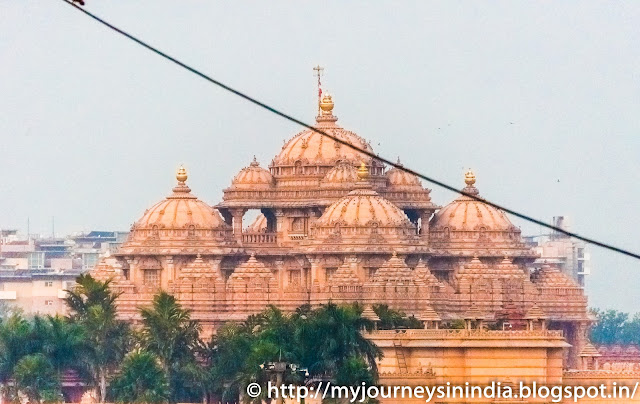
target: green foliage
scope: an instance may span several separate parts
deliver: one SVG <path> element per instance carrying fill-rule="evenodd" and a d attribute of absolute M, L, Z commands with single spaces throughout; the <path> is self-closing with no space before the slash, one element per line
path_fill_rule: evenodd
<path fill-rule="evenodd" d="M 205 345 L 199 338 L 200 326 L 173 296 L 161 291 L 154 297 L 151 307 L 140 308 L 141 326 L 134 330 L 116 316 L 116 302 L 119 294 L 111 292 L 109 281 L 103 282 L 83 274 L 77 280 L 77 287 L 67 293 L 66 303 L 70 313 L 68 317 L 36 316 L 29 319 L 18 313 L 10 314 L 0 322 L 0 383 L 12 399 L 27 396 L 31 402 L 60 401 L 60 379 L 66 371 L 73 370 L 97 390 L 102 402 L 109 395 L 117 401 L 130 403 L 197 402 L 208 396 L 226 402 L 236 402 L 248 383 L 257 382 L 265 385 L 281 376 L 284 383 L 298 384 L 325 381 L 347 385 L 374 384 L 377 379 L 376 359 L 381 358 L 381 352 L 366 336 L 365 331 L 373 329 L 373 322 L 362 317 L 362 308 L 359 304 L 339 305 L 331 303 L 315 308 L 305 304 L 290 314 L 272 306 L 240 323 L 229 323 L 221 327 L 209 343 Z M 421 324 L 415 319 L 381 305 L 376 307 L 383 322 L 391 327 L 421 328 Z M 282 368 L 283 372 L 274 372 L 275 367 Z"/>
<path fill-rule="evenodd" d="M 124 360 L 120 373 L 111 381 L 111 388 L 116 402 L 123 403 L 139 403 L 150 404 L 167 402 L 170 393 L 167 378 L 156 356 L 151 353 L 142 351 L 129 354 Z"/>
<path fill-rule="evenodd" d="M 237 400 L 239 392 L 252 382 L 264 384 L 275 377 L 274 372 L 268 368 L 278 362 L 288 363 L 288 367 L 283 374 L 283 382 L 292 384 L 323 380 L 358 386 L 361 382 L 374 383 L 377 378 L 376 359 L 381 358 L 381 351 L 365 337 L 363 330 L 372 329 L 373 323 L 361 317 L 362 307 L 355 305 L 338 305 L 330 303 L 314 309 L 304 305 L 291 314 L 286 314 L 275 307 L 269 307 L 259 315 L 251 316 L 242 324 L 229 323 L 221 328 L 210 344 L 211 360 L 210 371 L 212 383 L 215 387 L 213 391 L 223 402 Z"/>
<path fill-rule="evenodd" d="M 32 334 L 32 326 L 20 313 L 12 315 L 0 325 L 0 382 L 4 384 L 13 376 L 13 372 L 16 365 L 21 358 L 36 351 L 36 347 L 31 338 Z"/>
<path fill-rule="evenodd" d="M 413 316 L 407 317 L 404 312 L 392 309 L 386 304 L 377 304 L 373 305 L 373 309 L 380 319 L 378 328 L 382 330 L 399 329 L 421 329 L 425 327 L 420 321 Z"/>
<path fill-rule="evenodd" d="M 15 381 L 15 386 L 18 391 L 28 397 L 30 402 L 35 403 L 47 402 L 48 403 L 60 402 L 62 397 L 61 394 L 59 378 L 53 365 L 50 361 L 44 354 L 38 353 L 24 356 L 17 362 L 13 372 L 13 377 Z"/>
<path fill-rule="evenodd" d="M 15 398 L 22 394 L 33 400 L 59 401 L 60 386 L 58 381 L 63 372 L 73 369 L 82 374 L 82 360 L 85 350 L 84 330 L 80 327 L 59 316 L 36 316 L 30 319 L 26 319 L 20 314 L 13 314 L 0 325 L 0 380 L 10 396 Z M 12 386 L 8 382 L 11 378 L 16 382 Z"/>
<path fill-rule="evenodd" d="M 79 275 L 76 281 L 77 287 L 67 292 L 66 303 L 70 311 L 69 320 L 84 330 L 85 344 L 82 361 L 84 372 L 92 384 L 98 387 L 98 395 L 100 402 L 104 402 L 106 398 L 108 380 L 115 372 L 130 347 L 132 338 L 128 324 L 117 319 L 115 303 L 119 295 L 110 290 L 110 281 L 103 282 L 95 279 L 89 274 Z"/>
<path fill-rule="evenodd" d="M 457 320 L 453 320 L 449 322 L 442 324 L 442 328 L 445 329 L 465 329 L 465 324 L 464 320 L 458 319 Z"/>
<path fill-rule="evenodd" d="M 154 296 L 152 307 L 140 309 L 142 320 L 141 345 L 143 349 L 152 354 L 158 359 L 169 385 L 170 397 L 172 403 L 179 399 L 191 399 L 189 390 L 179 388 L 183 385 L 184 375 L 185 371 L 193 372 L 196 361 L 196 352 L 201 348 L 199 337 L 200 327 L 198 322 L 190 319 L 190 310 L 182 308 L 173 296 L 165 292 L 161 292 Z"/>
<path fill-rule="evenodd" d="M 596 324 L 592 327 L 590 337 L 592 342 L 599 344 L 640 344 L 640 313 L 638 313 L 631 319 L 628 313 L 612 310 L 602 311 L 598 309 L 593 309 L 592 313 L 596 316 L 597 320 Z"/>

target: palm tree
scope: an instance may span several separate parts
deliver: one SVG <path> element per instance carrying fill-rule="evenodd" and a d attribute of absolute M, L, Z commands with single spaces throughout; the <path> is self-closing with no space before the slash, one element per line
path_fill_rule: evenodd
<path fill-rule="evenodd" d="M 155 356 L 148 352 L 140 351 L 131 353 L 125 358 L 120 372 L 112 381 L 111 386 L 116 402 L 123 403 L 137 403 L 146 404 L 163 403 L 167 401 L 170 395 L 167 378 Z"/>
<path fill-rule="evenodd" d="M 79 275 L 76 279 L 76 286 L 71 290 L 66 290 L 67 294 L 64 300 L 71 313 L 70 317 L 73 319 L 82 319 L 89 315 L 90 308 L 98 305 L 106 312 L 115 314 L 116 309 L 115 302 L 121 293 L 115 293 L 110 290 L 111 280 L 103 281 L 97 280 L 87 273 Z"/>
<path fill-rule="evenodd" d="M 379 329 L 384 330 L 401 328 L 414 329 L 420 329 L 424 327 L 422 323 L 412 315 L 408 317 L 404 312 L 392 309 L 386 304 L 377 304 L 373 306 L 373 310 L 380 319 L 378 326 Z"/>
<path fill-rule="evenodd" d="M 297 329 L 296 341 L 303 356 L 302 364 L 308 368 L 312 377 L 327 379 L 334 379 L 340 370 L 353 365 L 354 360 L 360 358 L 366 365 L 374 380 L 377 378 L 377 369 L 376 360 L 382 357 L 381 350 L 371 341 L 364 336 L 362 329 L 373 329 L 373 322 L 362 317 L 362 307 L 355 305 L 343 305 L 339 306 L 333 303 L 328 303 L 313 311 L 308 318 L 308 324 Z M 354 384 L 360 384 L 359 380 L 353 380 Z"/>
<path fill-rule="evenodd" d="M 73 369 L 80 373 L 84 371 L 82 364 L 86 355 L 87 344 L 84 328 L 78 324 L 70 322 L 69 320 L 59 316 L 35 316 L 33 320 L 32 337 L 33 341 L 39 341 L 40 346 L 39 349 L 42 353 L 48 359 L 55 370 L 59 378 L 62 377 L 64 371 Z"/>
<path fill-rule="evenodd" d="M 34 352 L 35 347 L 31 339 L 32 333 L 32 328 L 30 323 L 19 313 L 14 313 L 0 324 L 0 384 L 1 390 L 0 394 L 7 390 L 9 386 L 7 383 L 13 376 L 14 369 L 17 363 L 24 357 Z"/>
<path fill-rule="evenodd" d="M 54 367 L 50 360 L 43 353 L 39 353 L 25 356 L 18 361 L 13 372 L 13 377 L 15 381 L 16 390 L 27 396 L 32 403 L 55 403 L 60 402 L 62 397 L 61 392 L 60 380 Z"/>
<path fill-rule="evenodd" d="M 114 374 L 128 350 L 130 343 L 129 325 L 123 321 L 117 319 L 115 302 L 120 294 L 110 291 L 110 281 L 100 281 L 95 279 L 89 274 L 79 275 L 76 280 L 77 286 L 72 290 L 67 291 L 66 303 L 70 310 L 70 317 L 71 321 L 78 324 L 84 329 L 87 342 L 86 346 L 84 363 L 91 380 L 97 387 L 97 392 L 101 403 L 106 401 L 108 379 Z"/>
<path fill-rule="evenodd" d="M 163 291 L 155 295 L 153 299 L 152 307 L 140 309 L 142 320 L 142 346 L 146 351 L 155 355 L 158 359 L 168 382 L 171 400 L 175 400 L 179 392 L 176 388 L 180 386 L 175 382 L 181 377 L 180 373 L 185 366 L 196 363 L 195 354 L 201 347 L 199 338 L 200 326 L 198 322 L 190 319 L 190 310 L 181 307 L 174 297 Z"/>

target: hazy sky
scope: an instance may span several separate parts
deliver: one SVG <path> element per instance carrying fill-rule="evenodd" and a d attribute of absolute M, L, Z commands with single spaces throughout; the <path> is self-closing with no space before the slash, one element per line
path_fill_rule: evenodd
<path fill-rule="evenodd" d="M 87 9 L 225 82 L 309 122 L 314 119 L 316 94 L 312 65 L 325 65 L 324 87 L 334 95 L 339 123 L 371 141 L 376 153 L 392 158 L 400 155 L 404 164 L 461 188 L 465 167 L 474 167 L 482 196 L 547 221 L 554 215 L 570 215 L 573 230 L 640 252 L 640 73 L 640 2 L 542 1 L 448 1 L 436 2 L 328 1 L 316 2 L 111 1 L 87 0 Z M 0 227 L 25 229 L 29 217 L 32 232 L 51 233 L 51 216 L 55 216 L 57 234 L 92 229 L 127 229 L 147 207 L 171 192 L 176 167 L 183 162 L 190 171 L 189 184 L 197 196 L 215 205 L 235 174 L 256 155 L 264 167 L 299 128 L 210 85 L 97 24 L 59 0 L 0 0 Z M 592 246 L 592 275 L 587 279 L 591 305 L 640 312 L 640 262 Z M 434 187 L 432 195 L 436 203 L 447 204 L 454 196 Z M 528 234 L 541 232 L 539 228 L 514 220 Z"/>

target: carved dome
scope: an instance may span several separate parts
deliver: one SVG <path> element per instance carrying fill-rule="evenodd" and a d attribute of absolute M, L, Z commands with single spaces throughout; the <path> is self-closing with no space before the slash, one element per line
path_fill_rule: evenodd
<path fill-rule="evenodd" d="M 294 166 L 298 164 L 309 166 L 333 166 L 339 161 L 347 161 L 357 166 L 363 161 L 369 163 L 372 159 L 368 156 L 358 152 L 347 146 L 333 140 L 310 129 L 305 129 L 286 142 L 281 151 L 273 160 L 272 166 Z M 368 142 L 353 132 L 344 129 L 336 124 L 337 118 L 332 114 L 333 102 L 330 95 L 326 94 L 320 103 L 321 113 L 317 118 L 317 123 L 315 127 L 359 148 L 372 152 L 373 150 Z"/>
<path fill-rule="evenodd" d="M 412 226 L 404 212 L 391 202 L 381 196 L 376 192 L 370 189 L 356 189 L 327 208 L 324 213 L 316 222 L 316 226 L 332 226 L 336 224 L 346 227 L 382 226 L 389 227 L 399 227 Z"/>
<path fill-rule="evenodd" d="M 387 178 L 387 183 L 389 188 L 400 189 L 415 188 L 422 189 L 422 185 L 418 177 L 403 170 L 395 167 L 392 167 L 385 175 Z M 400 164 L 400 160 L 398 158 L 398 164 Z"/>
<path fill-rule="evenodd" d="M 356 189 L 351 191 L 348 195 L 335 202 L 326 209 L 321 217 L 317 219 L 312 228 L 312 238 L 321 244 L 317 247 L 326 250 L 328 244 L 333 244 L 340 249 L 344 249 L 345 243 L 349 244 L 350 248 L 369 249 L 376 244 L 402 246 L 412 244 L 418 241 L 416 229 L 402 210 L 372 189 L 370 183 L 366 181 L 367 170 L 363 162 L 358 174 L 359 181 L 356 185 Z"/>
<path fill-rule="evenodd" d="M 187 176 L 186 170 L 181 166 L 176 177 L 179 183 L 173 190 L 172 194 L 146 210 L 142 217 L 133 225 L 131 235 L 127 243 L 122 247 L 127 248 L 139 243 L 156 243 L 162 240 L 175 242 L 184 239 L 219 239 L 225 237 L 230 228 L 215 209 L 191 194 L 191 190 L 185 183 Z"/>
<path fill-rule="evenodd" d="M 447 228 L 452 231 L 502 231 L 506 232 L 515 231 L 520 231 L 511 222 L 504 212 L 485 203 L 464 195 L 462 195 L 438 211 L 434 216 L 430 226 L 432 230 L 441 230 Z M 467 185 L 462 191 L 477 196 L 479 192 L 475 186 L 475 176 L 470 170 L 465 176 L 465 181 Z"/>
<path fill-rule="evenodd" d="M 351 164 L 347 162 L 339 162 L 335 167 L 329 170 L 321 182 L 321 187 L 332 188 L 352 188 L 358 180 L 358 174 L 356 168 Z"/>
<path fill-rule="evenodd" d="M 432 247 L 436 250 L 442 249 L 452 253 L 469 256 L 487 256 L 536 257 L 535 253 L 522 242 L 520 229 L 513 225 L 504 212 L 491 206 L 482 200 L 478 200 L 466 195 L 462 195 L 438 211 L 431 220 L 429 230 Z M 465 176 L 465 181 L 467 185 L 462 191 L 473 196 L 478 196 L 478 191 L 475 185 L 475 176 L 470 170 Z"/>
<path fill-rule="evenodd" d="M 253 189 L 268 188 L 273 188 L 274 180 L 270 172 L 260 166 L 255 157 L 254 158 L 250 165 L 242 169 L 234 178 L 232 182 L 231 188 Z"/>

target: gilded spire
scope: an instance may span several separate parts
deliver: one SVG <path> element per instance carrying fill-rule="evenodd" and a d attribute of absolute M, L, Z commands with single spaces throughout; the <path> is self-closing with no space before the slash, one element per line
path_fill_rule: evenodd
<path fill-rule="evenodd" d="M 176 178 L 178 182 L 177 186 L 173 188 L 173 194 L 167 198 L 169 199 L 182 198 L 196 198 L 188 193 L 191 192 L 190 188 L 186 185 L 186 181 L 188 178 L 187 170 L 182 164 L 178 169 L 176 174 Z"/>
<path fill-rule="evenodd" d="M 364 162 L 361 162 L 361 164 L 359 168 L 358 169 L 357 174 L 360 181 L 363 181 L 368 177 L 369 173 L 368 169 Z"/>
<path fill-rule="evenodd" d="M 330 94 L 327 93 L 322 96 L 319 106 L 320 104 L 321 114 L 324 115 L 333 115 L 332 112 L 334 107 L 334 103 Z"/>
<path fill-rule="evenodd" d="M 184 166 L 182 165 L 181 164 L 177 171 L 176 176 L 177 181 L 178 179 L 179 184 L 183 185 L 186 181 L 188 177 L 187 172 Z"/>
<path fill-rule="evenodd" d="M 474 195 L 478 195 L 479 193 L 478 189 L 475 187 L 476 177 L 474 173 L 470 168 L 464 175 L 464 179 L 466 186 L 466 187 L 462 190 L 468 194 Z"/>
<path fill-rule="evenodd" d="M 474 186 L 474 185 L 476 181 L 476 177 L 474 173 L 470 168 L 465 174 L 464 179 L 465 182 L 467 186 L 471 187 Z"/>

